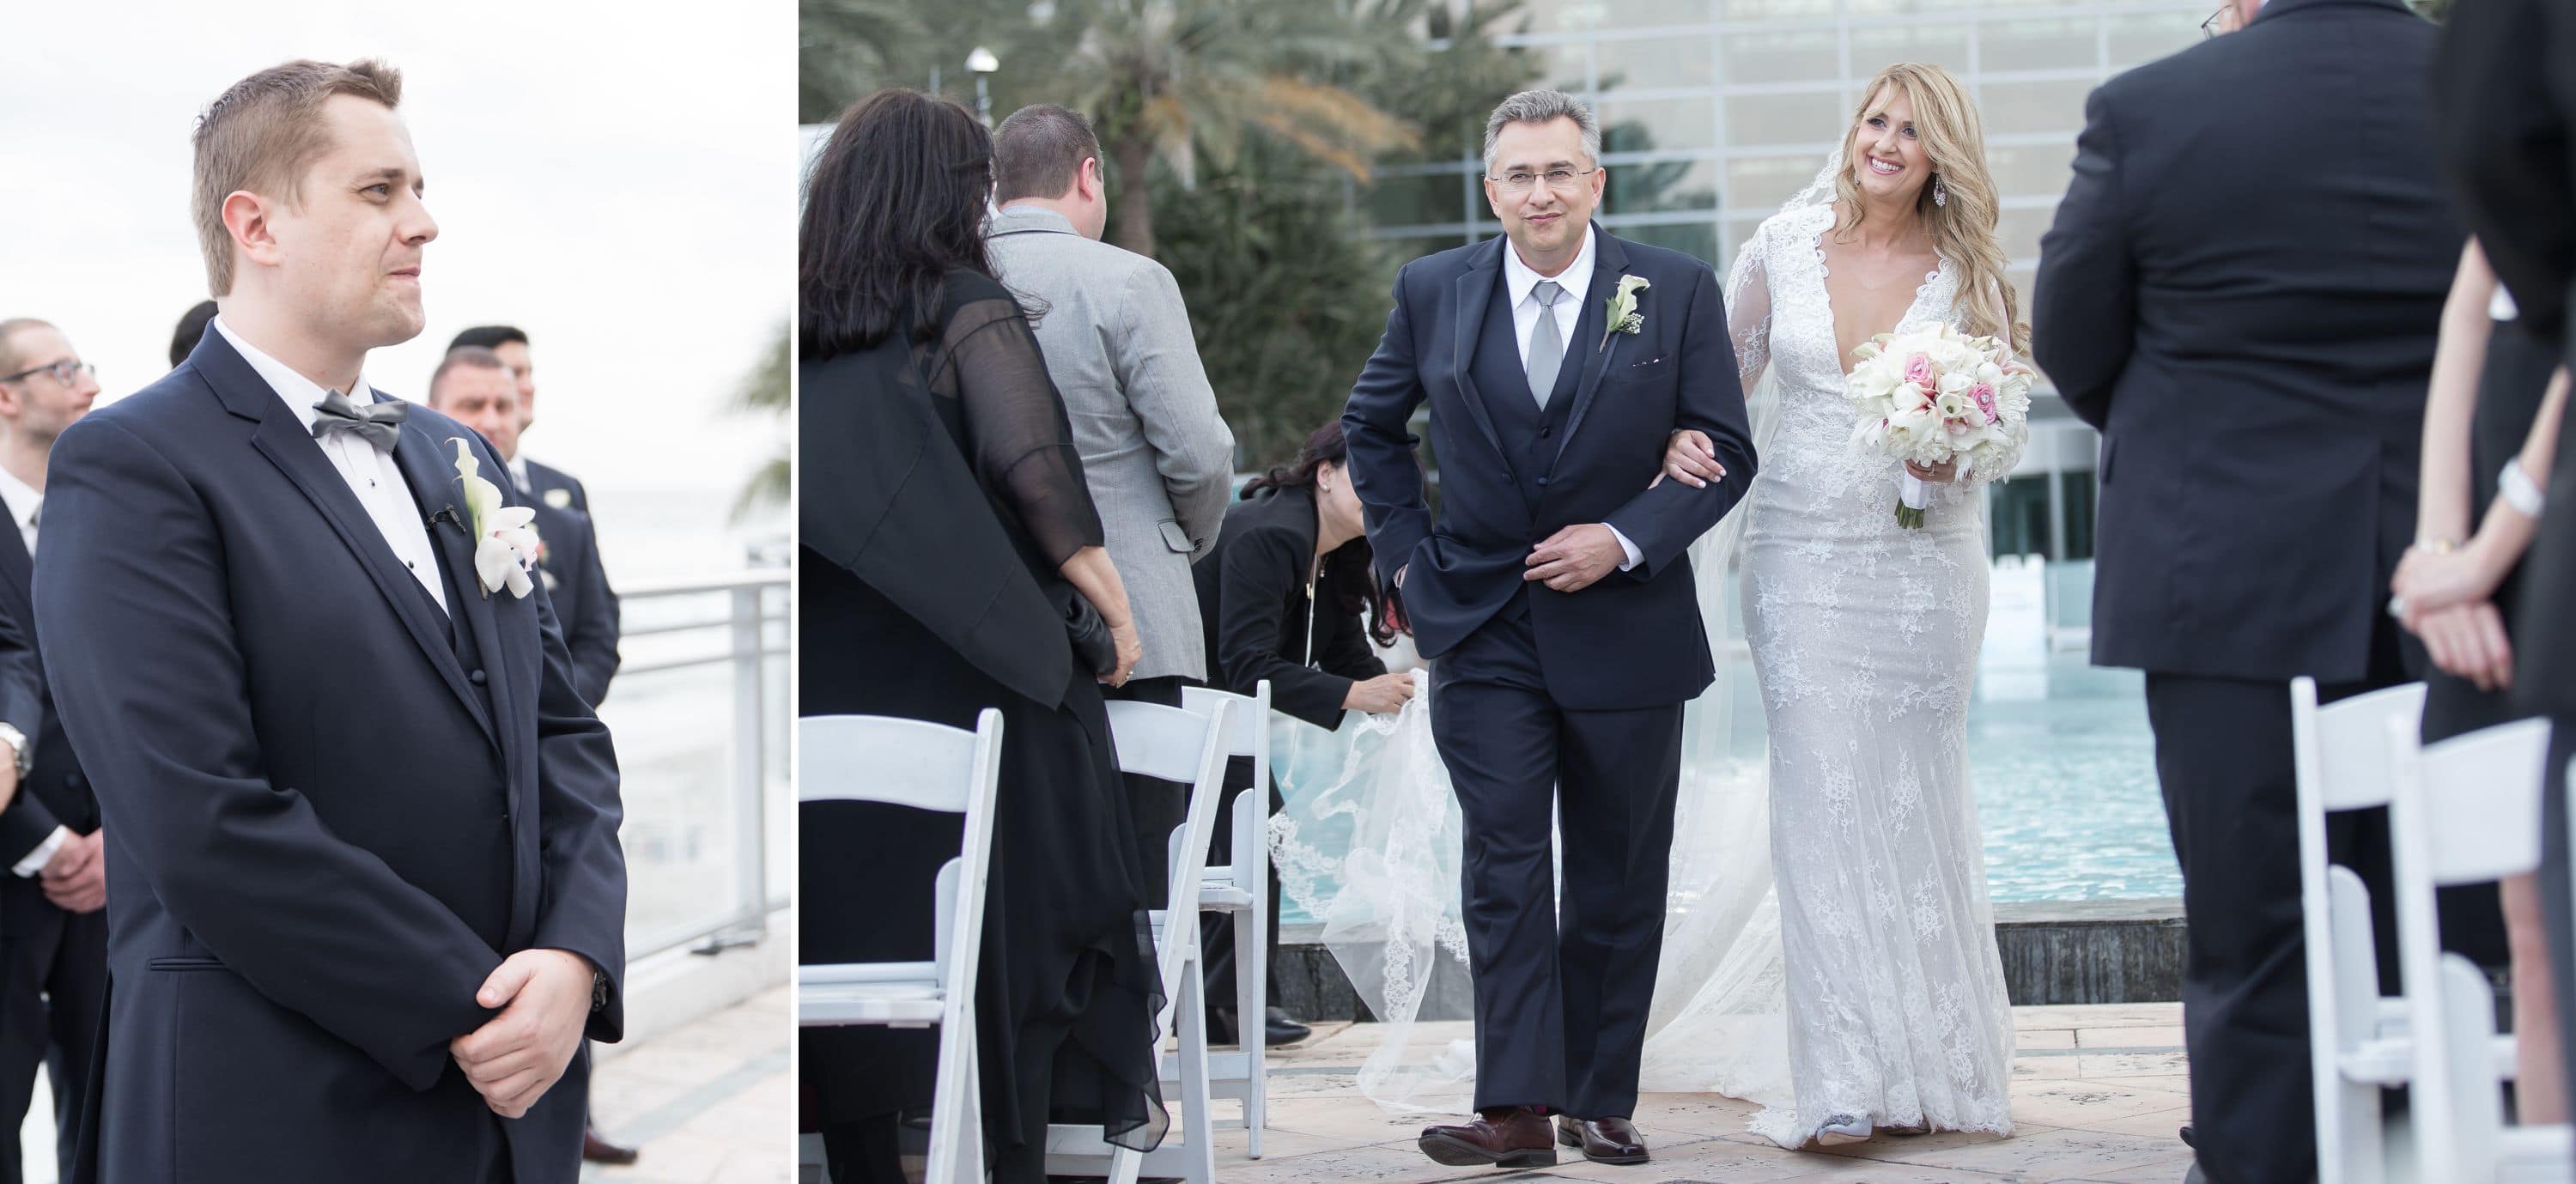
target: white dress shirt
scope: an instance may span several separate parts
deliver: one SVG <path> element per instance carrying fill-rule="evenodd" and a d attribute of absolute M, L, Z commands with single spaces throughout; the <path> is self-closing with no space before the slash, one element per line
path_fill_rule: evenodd
<path fill-rule="evenodd" d="M 533 499 L 534 495 L 532 482 L 527 460 L 523 455 L 509 459 L 506 463 L 514 481 L 519 496 L 513 499 L 511 504 L 520 504 L 519 499 Z"/>
<path fill-rule="evenodd" d="M 18 529 L 30 558 L 35 554 L 43 494 L 5 469 L 0 467 L 0 503 L 5 503 L 10 520 Z M 31 878 L 41 871 L 70 836 L 68 828 L 58 825 L 50 835 L 10 868 L 14 874 L 23 878 Z M 41 721 L 9 721 L 33 744 Z"/>
<path fill-rule="evenodd" d="M 1542 312 L 1554 314 L 1565 365 L 1578 369 L 1583 364 L 1579 350 L 1591 344 L 1576 342 L 1574 334 L 1595 267 L 1596 243 L 1587 224 L 1581 246 L 1572 262 L 1556 276 L 1542 276 L 1520 259 L 1517 248 L 1507 241 L 1503 249 L 1505 289 L 1512 301 L 1512 313 L 1520 359 L 1526 369 L 1532 340 Z M 1629 571 L 1642 561 L 1642 552 L 1622 533 L 1606 524 L 1625 554 L 1618 570 Z M 1543 280 L 1554 280 L 1564 293 L 1553 306 L 1543 305 L 1534 295 L 1535 286 Z"/>
<path fill-rule="evenodd" d="M 443 610 L 448 611 L 443 583 L 423 511 L 412 494 L 393 455 L 352 432 L 335 432 L 314 441 L 369 514 L 397 561 L 403 564 Z M 313 405 L 324 399 L 327 390 L 238 337 L 219 315 L 210 322 L 272 388 L 309 433 L 318 416 Z M 352 392 L 343 392 L 353 404 L 373 402 L 374 393 L 361 373 Z"/>

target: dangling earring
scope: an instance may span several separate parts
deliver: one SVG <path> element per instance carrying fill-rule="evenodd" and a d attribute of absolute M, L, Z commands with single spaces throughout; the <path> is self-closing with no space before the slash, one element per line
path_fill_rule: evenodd
<path fill-rule="evenodd" d="M 1937 173 L 1933 178 L 1932 185 L 1932 197 L 1936 207 L 1946 207 L 1946 187 Z"/>

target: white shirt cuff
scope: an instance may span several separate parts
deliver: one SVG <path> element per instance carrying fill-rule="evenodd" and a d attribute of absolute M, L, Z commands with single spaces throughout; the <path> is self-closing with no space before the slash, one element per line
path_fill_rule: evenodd
<path fill-rule="evenodd" d="M 1615 527 L 1604 523 L 1605 528 L 1611 532 L 1622 548 L 1625 557 L 1618 570 L 1625 572 L 1634 569 L 1642 562 L 1642 555 L 1638 547 L 1626 536 Z"/>
<path fill-rule="evenodd" d="M 12 872 L 22 878 L 33 878 L 46 866 L 71 835 L 66 826 L 59 826 L 31 853 L 12 866 Z"/>

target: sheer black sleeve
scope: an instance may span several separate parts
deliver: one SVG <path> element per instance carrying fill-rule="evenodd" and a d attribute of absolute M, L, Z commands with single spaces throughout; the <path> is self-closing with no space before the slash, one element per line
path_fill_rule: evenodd
<path fill-rule="evenodd" d="M 1083 547 L 1104 545 L 1103 525 L 1085 481 L 1065 406 L 1048 373 L 1037 342 L 1021 308 L 1005 294 L 964 302 L 948 321 L 939 348 L 962 408 L 972 464 L 980 482 L 1017 515 L 1029 539 L 1049 565 L 1059 565 Z M 952 385 L 934 376 L 935 391 Z"/>

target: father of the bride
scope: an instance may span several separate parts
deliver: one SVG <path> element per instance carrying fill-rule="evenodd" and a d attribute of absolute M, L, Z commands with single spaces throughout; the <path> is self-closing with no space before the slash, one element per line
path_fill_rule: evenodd
<path fill-rule="evenodd" d="M 1754 457 L 1717 277 L 1706 263 L 1672 251 L 1622 241 L 1589 222 L 1605 188 L 1594 112 L 1562 92 L 1537 90 L 1507 98 L 1486 125 L 1484 192 L 1506 236 L 1415 260 L 1400 273 L 1384 338 L 1355 385 L 1344 419 L 1352 473 L 1381 579 L 1395 589 L 1423 655 L 1433 660 L 1430 703 L 1436 739 L 1464 818 L 1465 918 L 1476 999 L 1477 1119 L 1424 1131 L 1422 1150 L 1445 1165 L 1553 1164 L 1557 1140 L 1605 1163 L 1644 1163 L 1648 1152 L 1631 1122 L 1661 938 L 1684 704 L 1714 677 L 1686 548 L 1738 502 L 1754 474 Z M 1669 434 L 1685 428 L 1707 432 L 1728 475 L 1703 490 L 1654 479 Z M 1427 398 L 1442 495 L 1437 517 L 1429 508 L 1407 421 Z M 1551 822 L 1562 828 L 1565 901 L 1555 901 Z"/>
<path fill-rule="evenodd" d="M 555 1183 L 577 1179 L 586 1073 L 579 1041 L 619 1037 L 624 882 L 615 763 L 606 732 L 574 689 L 558 626 L 492 487 L 510 488 L 501 460 L 455 420 L 378 394 L 361 375 L 367 352 L 420 332 L 422 251 L 435 234 L 389 66 L 297 61 L 244 78 L 208 107 L 195 133 L 194 214 L 219 314 L 183 366 L 63 432 L 53 452 L 34 602 L 56 700 L 106 819 L 111 981 L 103 1085 L 94 1083 L 80 1149 L 87 1180 L 216 1184 L 359 1180 Z"/>

